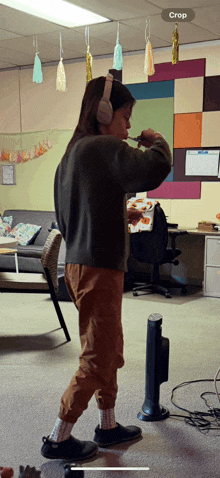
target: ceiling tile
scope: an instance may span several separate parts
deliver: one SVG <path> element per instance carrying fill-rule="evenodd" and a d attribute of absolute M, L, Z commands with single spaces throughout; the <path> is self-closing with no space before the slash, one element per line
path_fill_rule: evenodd
<path fill-rule="evenodd" d="M 0 55 L 1 61 L 4 61 L 10 63 L 15 66 L 16 65 L 25 65 L 33 63 L 33 56 L 25 53 L 17 52 L 15 50 L 11 50 L 7 48 L 4 48 L 0 47 Z"/>
<path fill-rule="evenodd" d="M 15 66 L 13 63 L 7 62 L 0 60 L 0 69 L 2 69 L 11 68 Z"/>
<path fill-rule="evenodd" d="M 61 30 L 64 28 L 53 23 L 39 18 L 29 14 L 27 14 L 0 4 L 0 28 L 15 33 L 25 35 L 36 35 L 45 32 L 53 31 L 58 29 Z"/>
<path fill-rule="evenodd" d="M 209 0 L 193 0 L 193 6 L 192 4 L 192 0 L 184 0 L 184 5 L 182 0 L 175 0 L 175 2 L 172 0 L 157 0 L 156 2 L 157 6 L 161 7 L 162 9 L 171 8 L 181 8 L 190 8 L 195 9 L 193 8 L 207 6 L 210 4 Z M 219 5 L 219 0 L 212 0 L 212 5 Z"/>
<path fill-rule="evenodd" d="M 18 37 L 19 36 L 15 33 L 12 33 L 6 30 L 2 29 L 0 29 L 0 43 L 2 39 L 3 40 L 7 40 Z"/>
<path fill-rule="evenodd" d="M 76 58 L 85 55 L 87 49 L 85 41 L 85 28 L 84 26 L 81 32 L 79 32 L 71 29 L 65 30 L 62 34 L 63 58 L 66 59 L 71 57 L 69 55 L 71 52 L 72 58 L 75 53 L 76 54 Z M 105 36 L 100 44 L 100 39 L 99 39 L 92 36 L 90 30 L 90 50 L 92 54 L 107 54 L 112 51 L 112 46 L 107 42 Z M 52 33 L 44 34 L 39 37 L 39 42 L 43 42 L 50 43 L 54 45 L 58 46 L 58 56 L 59 52 L 60 32 L 54 32 Z"/>
<path fill-rule="evenodd" d="M 120 21 L 119 39 L 124 53 L 145 49 L 145 33 L 146 21 L 150 16 L 150 37 L 153 49 L 172 46 L 172 36 L 176 22 L 164 22 L 161 17 L 161 11 L 166 8 L 174 8 L 183 7 L 181 0 L 157 0 L 156 4 L 143 0 L 103 0 L 67 0 L 84 8 L 88 8 L 95 13 L 108 17 L 112 21 L 90 26 L 90 50 L 93 56 L 113 55 L 116 42 L 118 23 Z M 33 45 L 33 36 L 37 35 L 39 54 L 42 63 L 59 61 L 60 55 L 60 32 L 62 32 L 63 56 L 64 61 L 85 58 L 86 54 L 85 33 L 85 27 L 66 28 L 5 6 L 0 3 L 0 69 L 16 66 L 34 65 L 35 49 Z M 179 22 L 178 26 L 180 41 L 180 45 L 220 39 L 220 31 L 219 27 L 220 17 L 220 0 L 193 0 L 193 8 L 196 14 L 194 20 L 188 23 Z M 191 4 L 192 0 L 184 0 L 184 7 L 192 8 Z"/>
<path fill-rule="evenodd" d="M 219 4 L 217 5 L 208 7 L 200 8 L 194 8 L 195 13 L 195 17 L 192 23 L 203 28 L 215 34 L 220 38 L 220 6 Z"/>
<path fill-rule="evenodd" d="M 206 41 L 211 40 L 215 40 L 220 37 L 215 34 L 210 32 L 196 25 L 192 22 L 184 23 L 183 22 L 178 24 L 178 27 L 180 44 L 184 44 L 194 42 Z M 161 16 L 155 15 L 150 18 L 150 37 L 153 36 L 164 40 L 168 42 L 172 45 L 172 36 L 175 26 L 175 22 L 164 22 Z M 136 18 L 131 20 L 126 20 L 126 23 L 128 26 L 137 28 L 145 32 L 146 19 L 140 18 Z M 152 41 L 153 49 L 155 46 Z"/>
<path fill-rule="evenodd" d="M 100 15 L 102 15 L 112 20 L 121 20 L 131 18 L 135 16 L 139 16 L 140 14 L 145 16 L 157 13 L 161 10 L 157 5 L 153 5 L 153 2 L 148 3 L 147 1 L 143 0 L 113 0 L 109 1 L 95 0 L 78 0 L 67 0 L 71 3 L 90 10 Z"/>

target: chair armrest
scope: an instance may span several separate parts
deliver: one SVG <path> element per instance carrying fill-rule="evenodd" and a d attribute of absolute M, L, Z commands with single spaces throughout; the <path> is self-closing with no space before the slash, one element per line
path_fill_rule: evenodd
<path fill-rule="evenodd" d="M 168 232 L 171 238 L 172 248 L 173 249 L 175 250 L 176 249 L 176 245 L 175 243 L 176 237 L 181 235 L 188 234 L 188 232 L 186 231 L 177 231 L 179 230 L 173 231 L 169 231 L 168 229 Z"/>

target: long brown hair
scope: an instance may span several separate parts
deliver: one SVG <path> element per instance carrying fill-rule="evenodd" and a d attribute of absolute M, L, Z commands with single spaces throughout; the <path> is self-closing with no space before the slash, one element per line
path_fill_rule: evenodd
<path fill-rule="evenodd" d="M 79 138 L 89 135 L 100 135 L 99 123 L 97 120 L 96 115 L 99 103 L 103 95 L 104 88 L 105 84 L 105 77 L 101 76 L 92 80 L 87 84 L 85 92 L 83 97 L 79 119 L 78 123 L 75 129 L 73 136 L 70 141 L 67 147 L 67 153 Z M 112 85 L 110 100 L 114 112 L 121 107 L 125 105 L 130 105 L 132 109 L 136 101 L 126 86 L 119 81 L 114 79 Z"/>

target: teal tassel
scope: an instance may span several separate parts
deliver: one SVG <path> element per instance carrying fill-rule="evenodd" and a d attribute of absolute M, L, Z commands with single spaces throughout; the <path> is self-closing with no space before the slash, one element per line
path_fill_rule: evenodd
<path fill-rule="evenodd" d="M 41 66 L 41 62 L 38 56 L 38 52 L 37 54 L 36 52 L 35 59 L 33 74 L 33 82 L 40 83 L 44 82 L 43 81 L 43 76 Z"/>
<path fill-rule="evenodd" d="M 123 66 L 122 48 L 122 47 L 119 42 L 119 39 L 117 39 L 116 45 L 114 49 L 114 54 L 113 69 L 120 70 L 122 70 Z"/>

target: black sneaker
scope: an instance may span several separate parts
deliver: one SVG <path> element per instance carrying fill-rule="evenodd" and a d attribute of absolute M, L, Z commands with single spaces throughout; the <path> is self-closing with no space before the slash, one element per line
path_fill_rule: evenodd
<path fill-rule="evenodd" d="M 81 441 L 76 439 L 71 435 L 69 439 L 61 442 L 55 442 L 51 441 L 48 437 L 43 437 L 43 445 L 41 449 L 41 453 L 45 458 L 54 459 L 72 459 L 76 461 L 80 461 L 88 459 L 95 455 L 98 451 L 98 446 L 92 442 L 88 441 Z"/>
<path fill-rule="evenodd" d="M 135 426 L 130 426 L 124 427 L 121 425 L 117 423 L 117 425 L 115 428 L 108 430 L 101 429 L 99 426 L 96 427 L 95 432 L 94 440 L 92 441 L 96 442 L 98 446 L 102 447 L 106 447 L 117 444 L 135 439 L 141 436 L 142 432 L 140 428 Z"/>

